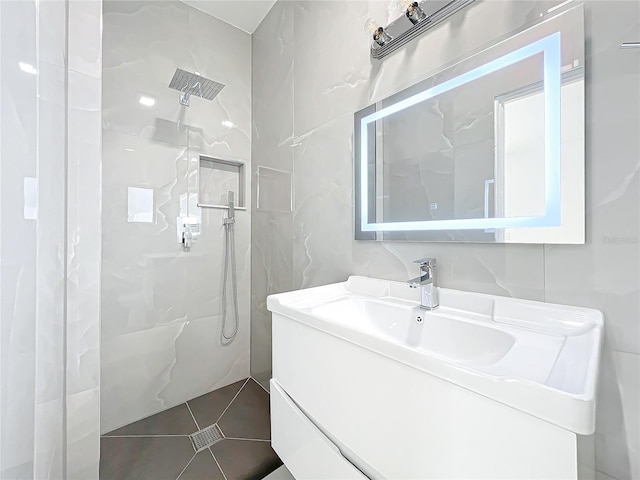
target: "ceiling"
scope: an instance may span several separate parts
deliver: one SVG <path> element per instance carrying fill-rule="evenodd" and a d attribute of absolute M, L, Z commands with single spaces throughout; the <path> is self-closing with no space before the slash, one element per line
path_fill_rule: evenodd
<path fill-rule="evenodd" d="M 242 30 L 251 34 L 255 31 L 261 22 L 273 6 L 276 0 L 181 0 L 185 3 L 197 9 L 213 16 Z"/>

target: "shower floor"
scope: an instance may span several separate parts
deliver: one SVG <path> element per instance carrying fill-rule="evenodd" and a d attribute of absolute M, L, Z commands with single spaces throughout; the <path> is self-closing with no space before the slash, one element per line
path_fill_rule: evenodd
<path fill-rule="evenodd" d="M 100 479 L 198 480 L 205 479 L 233 480 L 248 479 L 261 479 L 283 464 L 271 447 L 270 432 L 269 394 L 251 377 L 199 397 L 172 408 L 110 432 L 101 437 Z M 199 452 L 195 453 L 189 435 L 210 426 L 216 423 L 225 438 Z"/>

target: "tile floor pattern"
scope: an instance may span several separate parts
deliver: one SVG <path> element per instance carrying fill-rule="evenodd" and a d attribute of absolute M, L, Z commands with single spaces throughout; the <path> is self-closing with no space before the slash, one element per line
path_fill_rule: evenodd
<path fill-rule="evenodd" d="M 270 445 L 270 427 L 269 394 L 251 378 L 248 378 L 204 395 L 162 412 L 105 434 L 101 438 L 100 480 L 140 479 L 145 480 L 222 480 L 261 479 L 283 464 Z M 214 423 L 218 425 L 226 438 L 196 454 L 188 436 Z"/>

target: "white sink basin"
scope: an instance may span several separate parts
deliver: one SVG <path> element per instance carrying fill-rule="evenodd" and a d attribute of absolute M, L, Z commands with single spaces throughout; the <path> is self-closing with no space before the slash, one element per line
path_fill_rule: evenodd
<path fill-rule="evenodd" d="M 592 434 L 595 429 L 595 396 L 603 327 L 602 314 L 595 310 L 444 289 L 439 289 L 440 308 L 432 312 L 419 309 L 419 289 L 410 289 L 406 283 L 351 276 L 347 282 L 268 296 L 269 310 L 358 345 L 579 434 Z"/>
<path fill-rule="evenodd" d="M 409 347 L 456 362 L 483 365 L 493 364 L 506 355 L 515 343 L 515 337 L 509 333 L 502 330 L 438 314 L 438 312 L 429 312 L 407 305 L 364 298 L 345 298 L 321 305 L 311 309 L 311 313 L 334 322 L 347 322 L 353 328 L 379 336 Z"/>

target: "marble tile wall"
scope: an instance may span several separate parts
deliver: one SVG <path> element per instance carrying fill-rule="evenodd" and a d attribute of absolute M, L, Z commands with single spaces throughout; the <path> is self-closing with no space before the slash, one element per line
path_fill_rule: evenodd
<path fill-rule="evenodd" d="M 0 478 L 98 478 L 99 453 L 99 329 L 100 247 L 101 89 L 101 1 L 84 2 L 57 0 L 46 2 L 1 2 L 0 7 L 0 93 L 0 164 L 2 183 L 0 206 L 1 255 L 0 406 Z"/>
<path fill-rule="evenodd" d="M 292 214 L 259 211 L 253 203 L 252 374 L 264 381 L 270 376 L 270 322 L 264 303 L 269 293 L 345 280 L 348 275 L 357 274 L 403 281 L 417 274 L 411 260 L 429 255 L 439 259 L 441 285 L 445 287 L 597 308 L 606 314 L 606 339 L 599 400 L 597 432 L 594 437 L 582 439 L 580 447 L 584 474 L 623 479 L 640 477 L 640 425 L 639 418 L 640 330 L 639 224 L 640 118 L 638 114 L 640 74 L 639 54 L 619 50 L 619 43 L 640 38 L 640 7 L 637 2 L 613 1 L 585 1 L 586 63 L 586 108 L 587 244 L 577 246 L 367 242 L 353 240 L 352 207 L 352 113 L 431 74 L 439 67 L 535 19 L 560 1 L 480 1 L 380 62 L 370 60 L 364 25 L 369 16 L 384 25 L 396 16 L 392 1 L 302 2 L 278 2 L 253 36 L 253 180 L 260 165 L 293 172 L 294 207 Z M 589 455 L 595 444 L 596 463 Z"/>
<path fill-rule="evenodd" d="M 293 212 L 282 208 L 273 209 L 262 200 L 258 209 L 259 193 L 264 198 L 278 189 L 288 193 L 290 198 L 294 195 L 292 182 L 294 157 L 293 138 L 293 83 L 294 79 L 293 48 L 293 17 L 296 3 L 279 1 L 275 4 L 260 26 L 252 36 L 252 170 L 251 175 L 252 201 L 251 338 L 251 375 L 268 390 L 271 376 L 271 318 L 266 306 L 266 295 L 293 290 Z M 259 166 L 290 173 L 280 176 L 290 180 L 271 185 L 259 177 Z"/>
<path fill-rule="evenodd" d="M 101 114 L 102 104 L 102 0 L 81 1 L 70 0 L 68 4 L 67 147 L 67 274 L 66 283 L 67 305 L 66 317 L 67 324 L 66 403 L 67 413 L 66 436 L 67 478 L 81 480 L 98 478 L 100 447 L 100 286 L 101 282 L 102 142 Z"/>
<path fill-rule="evenodd" d="M 223 275 L 224 231 L 221 221 L 226 212 L 219 209 L 199 209 L 195 206 L 198 186 L 197 168 L 199 154 L 245 162 L 249 173 L 251 149 L 251 40 L 248 34 L 177 1 L 108 1 L 104 3 L 103 94 L 103 216 L 101 429 L 104 433 L 249 376 L 250 245 L 251 211 L 237 211 L 235 226 L 240 324 L 237 337 L 228 347 L 220 345 L 222 279 Z M 168 88 L 176 68 L 197 72 L 226 86 L 212 102 L 192 96 L 190 108 L 179 105 L 179 92 Z M 187 254 L 177 242 L 176 218 L 184 215 L 198 217 L 203 231 Z M 155 99 L 154 107 L 144 107 L 138 102 L 141 94 Z M 244 204 L 250 204 L 250 190 Z"/>

